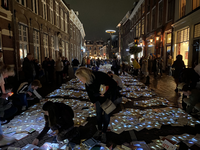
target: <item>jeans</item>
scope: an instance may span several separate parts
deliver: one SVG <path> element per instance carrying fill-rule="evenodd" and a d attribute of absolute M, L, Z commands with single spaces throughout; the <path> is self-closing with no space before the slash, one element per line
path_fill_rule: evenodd
<path fill-rule="evenodd" d="M 98 100 L 96 103 L 96 112 L 97 116 L 98 130 L 100 130 L 104 133 L 106 133 L 110 120 L 110 115 L 105 113 L 104 111 L 103 110 L 100 105 L 100 103 Z M 102 130 L 102 126 L 103 124 L 103 128 Z M 102 114 L 103 112 L 104 112 L 104 114 Z"/>
<path fill-rule="evenodd" d="M 16 97 L 20 99 L 20 102 L 14 101 L 13 102 L 14 105 L 19 106 L 27 106 L 28 107 L 27 97 L 25 93 L 19 93 L 21 94 L 16 94 Z"/>
<path fill-rule="evenodd" d="M 78 68 L 73 68 L 74 73 L 75 75 L 75 73 Z"/>

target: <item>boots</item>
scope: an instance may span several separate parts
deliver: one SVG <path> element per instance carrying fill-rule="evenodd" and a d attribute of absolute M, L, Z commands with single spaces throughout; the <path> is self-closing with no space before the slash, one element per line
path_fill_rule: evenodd
<path fill-rule="evenodd" d="M 148 76 L 147 75 L 145 84 L 148 85 L 150 84 L 150 77 Z"/>

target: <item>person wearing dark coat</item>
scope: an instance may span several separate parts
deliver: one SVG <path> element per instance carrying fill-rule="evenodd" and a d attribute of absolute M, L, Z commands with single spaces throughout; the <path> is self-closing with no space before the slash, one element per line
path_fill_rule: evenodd
<path fill-rule="evenodd" d="M 79 62 L 75 57 L 72 62 L 73 70 L 75 75 L 76 69 L 77 71 L 79 64 Z"/>
<path fill-rule="evenodd" d="M 49 79 L 49 83 L 52 83 L 54 80 L 54 68 L 55 62 L 50 55 L 48 63 L 48 71 Z"/>
<path fill-rule="evenodd" d="M 173 76 L 175 80 L 176 86 L 176 87 L 175 91 L 178 92 L 178 87 L 177 89 L 180 77 L 180 74 L 183 69 L 185 69 L 185 65 L 182 59 L 182 55 L 177 55 L 176 58 L 176 62 L 175 60 L 172 66 L 172 68 L 176 69 L 174 71 L 174 72 Z"/>
<path fill-rule="evenodd" d="M 44 71 L 46 82 L 48 82 L 48 62 L 49 60 L 46 56 L 45 59 L 42 63 L 42 67 L 44 70 Z"/>
<path fill-rule="evenodd" d="M 44 112 L 45 122 L 46 120 L 45 126 L 40 134 L 34 140 L 32 143 L 34 145 L 38 145 L 39 141 L 44 137 L 49 130 L 50 129 L 53 131 L 57 138 L 57 141 L 62 141 L 66 139 L 68 139 L 70 142 L 77 134 L 77 128 L 74 127 L 74 121 L 73 123 L 74 113 L 71 107 L 62 103 L 47 101 L 43 106 L 42 108 Z"/>
<path fill-rule="evenodd" d="M 34 79 L 36 75 L 35 66 L 34 68 L 34 63 L 32 61 L 33 56 L 30 52 L 29 54 L 28 52 L 27 57 L 24 58 L 23 65 L 23 70 L 25 78 L 25 82 L 26 81 L 29 83 L 31 83 Z"/>
<path fill-rule="evenodd" d="M 91 102 L 95 104 L 97 116 L 98 130 L 94 135 L 93 137 L 96 138 L 101 137 L 102 142 L 106 143 L 106 133 L 110 120 L 110 114 L 106 114 L 101 107 L 101 103 L 102 104 L 108 99 L 112 100 L 113 101 L 115 100 L 117 91 L 117 83 L 105 73 L 98 71 L 93 71 L 85 67 L 80 67 L 76 72 L 76 74 L 75 74 L 78 79 L 85 84 L 87 92 Z M 103 84 L 103 86 L 108 86 L 108 90 L 104 93 L 100 93 L 100 88 Z"/>

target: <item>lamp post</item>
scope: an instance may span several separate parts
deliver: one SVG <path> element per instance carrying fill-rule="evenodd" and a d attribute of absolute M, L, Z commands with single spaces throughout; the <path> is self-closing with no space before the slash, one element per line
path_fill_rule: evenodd
<path fill-rule="evenodd" d="M 110 34 L 110 47 L 109 54 L 110 54 L 112 46 L 112 34 L 116 32 L 115 30 L 106 30 L 105 32 Z M 109 55 L 109 57 L 110 57 L 110 56 Z"/>

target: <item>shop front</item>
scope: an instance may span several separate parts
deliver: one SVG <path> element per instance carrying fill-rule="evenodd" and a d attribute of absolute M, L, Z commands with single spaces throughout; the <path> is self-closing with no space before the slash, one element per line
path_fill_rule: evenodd
<path fill-rule="evenodd" d="M 146 40 L 146 45 L 147 47 L 146 48 L 147 52 L 147 56 L 153 55 L 151 56 L 156 55 L 155 42 L 155 36 L 152 35 L 152 36 L 147 37 Z"/>
<path fill-rule="evenodd" d="M 190 29 L 191 28 L 188 27 L 184 28 L 180 30 L 179 29 L 176 33 L 176 40 L 174 52 L 174 57 L 175 59 L 177 55 L 182 55 L 184 63 L 185 63 L 186 67 L 188 67 L 188 61 L 189 45 L 189 41 Z"/>

